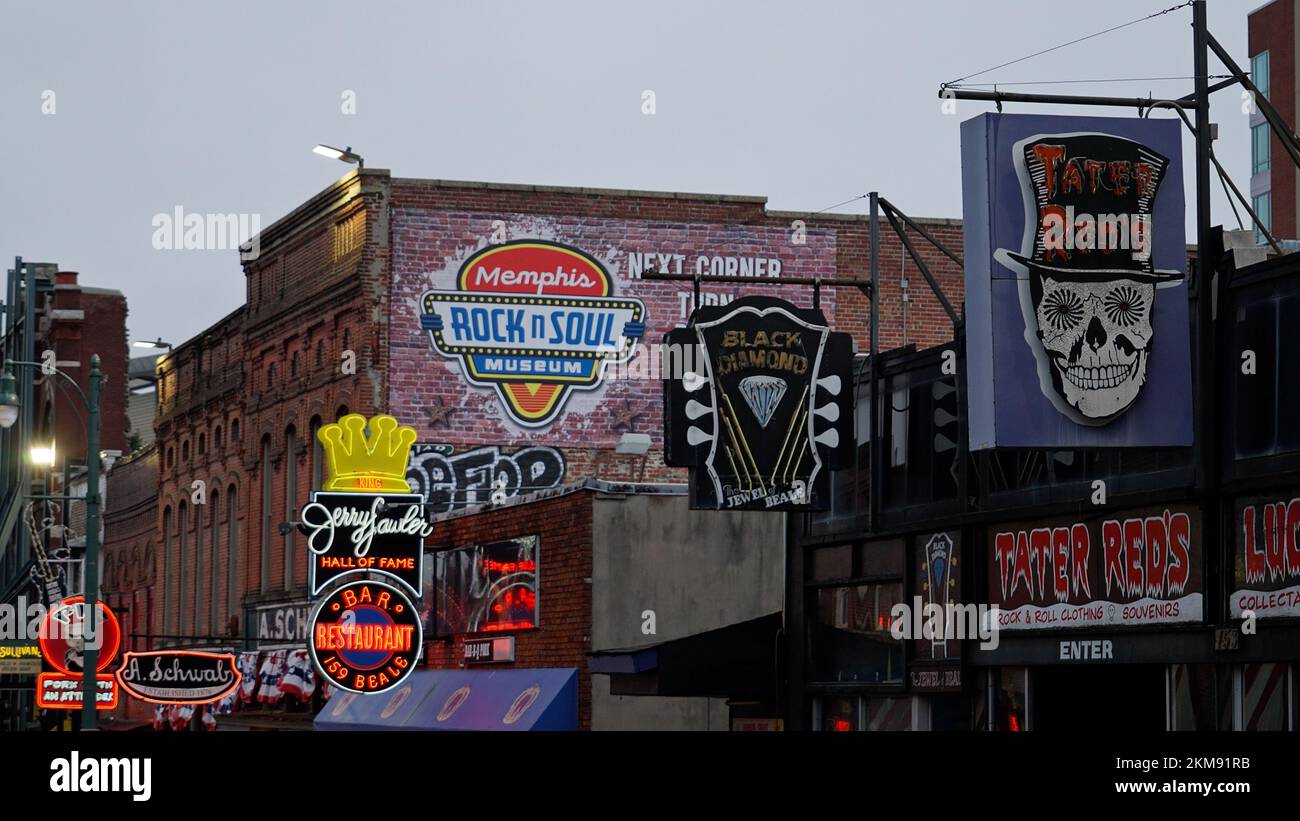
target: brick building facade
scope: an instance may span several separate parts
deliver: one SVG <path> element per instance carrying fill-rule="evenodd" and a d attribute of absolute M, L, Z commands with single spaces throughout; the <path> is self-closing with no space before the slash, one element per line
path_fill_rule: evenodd
<path fill-rule="evenodd" d="M 162 580 L 150 630 L 166 643 L 190 646 L 258 646 L 275 637 L 259 635 L 258 613 L 307 603 L 304 536 L 287 526 L 320 482 L 323 466 L 315 430 L 346 412 L 387 412 L 418 431 L 420 443 L 452 458 L 489 452 L 499 461 L 531 449 L 555 451 L 562 465 L 549 486 L 595 477 L 612 481 L 682 482 L 686 471 L 663 466 L 660 382 L 607 379 L 593 391 L 575 391 L 552 423 L 532 428 L 515 424 L 496 391 L 467 383 L 459 363 L 434 351 L 417 315 L 421 290 L 449 287 L 460 264 L 479 248 L 532 238 L 580 248 L 608 269 L 614 295 L 640 299 L 647 311 L 646 344 L 686 321 L 690 284 L 646 281 L 633 270 L 740 270 L 758 260 L 777 260 L 783 275 L 868 279 L 868 222 L 865 217 L 768 212 L 763 198 L 486 184 L 391 178 L 387 171 L 367 169 L 349 174 L 264 230 L 257 240 L 257 257 L 244 263 L 246 304 L 159 360 L 157 433 L 160 485 L 155 575 Z M 882 231 L 881 345 L 934 345 L 952 338 L 951 324 L 886 225 Z M 590 547 L 568 533 L 588 493 L 528 505 L 543 531 L 542 587 L 581 582 L 580 563 L 590 563 Z M 567 634 L 520 640 L 521 659 L 582 668 L 583 639 L 590 636 L 591 609 L 574 596 L 572 614 L 546 613 L 573 621 Z M 820 303 L 837 330 L 851 331 L 861 352 L 869 349 L 868 302 L 855 288 L 823 288 Z M 429 544 L 453 545 L 478 540 L 521 510 L 443 521 Z M 774 285 L 704 284 L 704 299 L 723 302 L 745 293 L 769 293 L 810 306 L 811 287 L 782 287 Z M 920 244 L 950 301 L 961 304 L 962 274 L 950 261 Z M 653 444 L 646 455 L 617 454 L 614 447 L 625 432 L 649 433 Z M 961 247 L 959 221 L 919 220 L 951 248 Z M 449 663 L 457 646 L 433 643 L 429 663 Z M 488 489 L 500 478 L 494 465 L 475 480 Z M 469 503 L 463 484 L 449 487 L 458 507 Z M 550 574 L 569 564 L 574 572 L 563 582 Z M 534 490 L 524 478 L 508 495 Z M 590 723 L 590 704 L 583 703 L 582 722 Z"/>
<path fill-rule="evenodd" d="M 156 565 L 158 551 L 157 536 L 159 459 L 156 447 L 148 446 L 113 465 L 106 478 L 107 492 L 103 519 L 105 536 L 101 556 L 103 579 L 101 596 L 121 621 L 124 637 L 122 651 L 145 651 L 153 648 L 151 623 L 159 589 Z M 153 708 L 133 699 L 122 699 L 117 712 L 119 717 L 134 720 L 146 719 Z"/>

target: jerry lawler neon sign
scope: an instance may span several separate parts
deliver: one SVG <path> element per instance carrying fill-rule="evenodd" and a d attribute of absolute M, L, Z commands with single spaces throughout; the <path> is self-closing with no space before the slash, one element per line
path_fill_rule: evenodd
<path fill-rule="evenodd" d="M 421 495 L 411 493 L 405 476 L 410 449 L 417 436 L 412 428 L 399 426 L 393 416 L 376 416 L 368 422 L 360 414 L 349 414 L 335 424 L 322 427 L 317 435 L 326 450 L 329 477 L 322 492 L 314 493 L 299 518 L 309 537 L 309 589 L 314 596 L 335 580 L 352 574 L 373 573 L 393 578 L 419 597 L 422 583 L 423 543 L 433 529 L 424 520 Z M 368 579 L 339 585 L 322 599 L 312 614 L 309 650 L 315 666 L 332 685 L 354 693 L 382 692 L 399 685 L 414 669 L 422 649 L 422 630 L 416 606 L 401 589 Z"/>
<path fill-rule="evenodd" d="M 446 357 L 460 358 L 463 373 L 472 384 L 496 389 L 511 420 L 524 427 L 543 427 L 559 415 L 571 390 L 592 390 L 600 385 L 606 363 L 628 361 L 645 329 L 645 307 L 639 299 L 612 297 L 613 281 L 603 264 L 580 250 L 553 242 L 525 240 L 490 246 L 475 253 L 460 266 L 454 291 L 428 290 L 420 298 L 422 329 L 428 331 L 434 351 Z"/>

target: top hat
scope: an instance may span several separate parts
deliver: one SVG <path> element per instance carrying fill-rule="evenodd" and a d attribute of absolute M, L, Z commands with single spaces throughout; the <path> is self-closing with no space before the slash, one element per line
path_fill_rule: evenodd
<path fill-rule="evenodd" d="M 1025 245 L 1033 244 L 1031 256 L 1002 249 L 998 256 L 1012 260 L 1037 275 L 1063 280 L 1102 281 L 1124 278 L 1143 282 L 1160 283 L 1183 279 L 1182 271 L 1154 271 L 1152 255 L 1136 256 L 1128 246 L 1134 236 L 1133 219 L 1144 218 L 1149 231 L 1155 198 L 1169 165 L 1169 159 L 1140 143 L 1110 134 L 1095 133 L 1041 134 L 1016 143 L 1016 162 L 1028 206 L 1040 217 L 1026 221 Z M 1106 238 L 1120 247 L 1081 249 L 1061 247 L 1061 253 L 1049 263 L 1042 214 L 1050 207 L 1093 219 L 1094 246 Z M 1102 223 L 1109 218 L 1119 232 L 1102 234 Z M 1075 231 L 1077 218 L 1062 226 L 1067 233 Z M 1122 219 L 1123 231 L 1117 223 Z"/>

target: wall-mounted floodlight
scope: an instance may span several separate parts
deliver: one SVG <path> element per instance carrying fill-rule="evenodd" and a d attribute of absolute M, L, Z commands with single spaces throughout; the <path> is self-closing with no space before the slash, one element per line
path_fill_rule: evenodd
<path fill-rule="evenodd" d="M 359 168 L 364 168 L 364 159 L 358 154 L 353 152 L 350 146 L 342 149 L 322 144 L 317 144 L 313 149 L 313 153 L 329 158 L 352 164 L 357 164 Z"/>

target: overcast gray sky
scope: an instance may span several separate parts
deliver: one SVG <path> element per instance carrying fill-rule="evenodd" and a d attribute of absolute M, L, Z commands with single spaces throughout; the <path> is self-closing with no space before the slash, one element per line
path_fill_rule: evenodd
<path fill-rule="evenodd" d="M 904 2 L 511 2 L 64 2 L 0 0 L 0 157 L 0 257 L 9 268 L 15 255 L 80 271 L 83 284 L 118 287 L 129 297 L 131 336 L 184 341 L 242 303 L 245 286 L 236 251 L 155 251 L 153 218 L 159 213 L 257 213 L 264 227 L 348 170 L 309 151 L 316 142 L 353 146 L 372 166 L 410 177 L 764 195 L 773 209 L 817 211 L 875 188 L 913 216 L 961 216 L 958 122 L 992 107 L 959 102 L 955 117 L 942 114 L 937 84 L 1160 10 L 1175 0 L 1094 0 L 1082 5 L 1027 0 Z M 1192 70 L 1190 9 L 1185 9 L 973 79 L 969 82 L 1186 77 Z M 1211 117 L 1220 124 L 1219 155 L 1243 191 L 1249 184 L 1249 128 L 1238 89 L 1215 94 Z M 1210 29 L 1246 67 L 1246 15 L 1259 1 L 1212 0 Z M 1014 89 L 1172 98 L 1191 91 L 1190 79 Z M 1233 220 L 1216 186 L 1216 219 Z M 342 94 L 353 90 L 356 114 L 342 113 Z M 1129 116 L 1121 109 L 1074 109 L 1076 113 Z M 655 114 L 642 114 L 645 90 L 655 93 Z M 865 212 L 861 199 L 837 210 Z"/>

